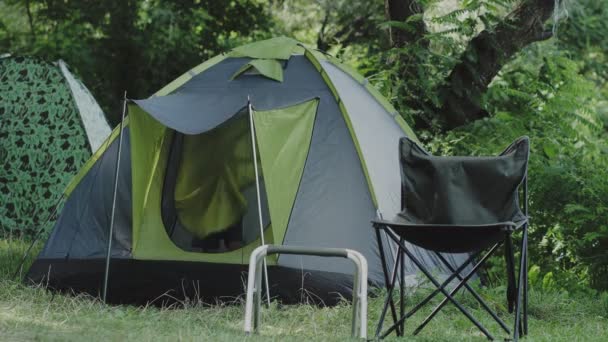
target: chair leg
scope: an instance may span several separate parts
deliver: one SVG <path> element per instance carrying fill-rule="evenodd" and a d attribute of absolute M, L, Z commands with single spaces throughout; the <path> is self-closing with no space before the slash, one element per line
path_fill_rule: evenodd
<path fill-rule="evenodd" d="M 404 282 L 405 278 L 404 274 L 405 270 L 405 265 L 404 254 L 400 252 L 401 259 L 400 266 L 400 312 L 401 318 L 404 314 L 405 310 L 405 284 Z M 401 323 L 400 330 L 401 328 L 402 336 L 405 332 L 405 321 L 404 319 Z M 403 237 L 400 241 L 401 241 L 402 244 L 404 242 Z"/>
<path fill-rule="evenodd" d="M 394 287 L 396 280 L 397 273 L 393 271 L 390 282 L 390 287 L 387 287 L 387 295 L 384 303 L 383 308 L 376 332 L 376 336 L 378 336 L 383 326 L 387 311 L 388 311 L 389 307 L 394 308 L 394 304 L 393 295 Z M 393 315 L 393 327 L 397 327 L 397 336 L 402 336 L 403 332 L 399 330 L 400 326 L 398 324 L 396 316 L 396 311 Z M 395 266 L 398 266 L 398 263 L 400 259 L 398 256 Z"/>
<path fill-rule="evenodd" d="M 406 319 L 410 317 L 414 314 L 431 300 L 438 294 L 442 291 L 440 289 L 444 288 L 456 277 L 456 273 L 453 273 L 438 287 L 430 294 L 413 308 L 402 316 L 394 325 L 388 328 L 386 332 L 382 334 L 381 338 L 388 336 L 391 332 L 399 328 L 399 325 L 404 323 Z M 474 253 L 476 254 L 470 256 L 463 264 L 461 264 L 457 270 L 457 272 L 461 272 L 476 258 L 479 253 Z"/>
<path fill-rule="evenodd" d="M 502 327 L 505 332 L 509 335 L 512 333 L 504 321 L 498 317 L 498 316 L 485 302 L 469 284 L 465 282 L 464 286 L 471 294 L 482 306 L 486 312 L 491 315 L 498 324 Z M 450 271 L 454 273 L 456 272 L 447 260 L 439 253 L 435 253 L 442 262 Z M 463 277 L 460 275 L 459 271 L 457 276 L 459 280 L 463 281 Z"/>
<path fill-rule="evenodd" d="M 526 240 L 522 250 L 525 250 L 524 267 L 524 274 L 523 295 L 523 334 L 528 336 L 528 277 L 528 263 L 529 255 L 528 257 L 527 234 L 527 224 L 524 228 L 524 234 L 526 234 Z"/>
<path fill-rule="evenodd" d="M 388 268 L 381 236 L 380 231 L 382 228 L 384 231 L 384 227 L 378 225 L 375 230 L 376 230 L 376 236 L 385 280 L 385 286 L 387 290 L 387 296 L 380 319 L 377 326 L 376 332 L 376 336 L 379 335 L 385 320 L 386 313 L 390 305 L 391 314 L 393 318 L 393 322 L 397 322 L 397 313 L 392 296 L 392 292 L 397 264 L 400 258 L 397 258 L 393 272 L 393 280 L 389 279 L 389 275 Z M 397 335 L 401 337 L 402 331 L 398 327 L 397 331 Z M 400 255 L 400 250 L 398 250 L 396 255 Z"/>
<path fill-rule="evenodd" d="M 523 292 L 525 277 L 526 269 L 526 265 L 525 261 L 527 256 L 527 231 L 526 227 L 524 227 L 522 239 L 522 244 L 520 260 L 520 269 L 517 288 L 517 299 L 515 309 L 514 337 L 514 342 L 517 342 L 523 329 L 521 320 L 522 312 L 521 312 Z"/>
<path fill-rule="evenodd" d="M 509 314 L 514 312 L 514 304 L 516 300 L 517 284 L 515 272 L 515 262 L 516 264 L 514 253 L 511 232 L 505 232 L 505 245 L 504 249 L 505 253 L 505 257 L 507 276 L 507 300 Z"/>
<path fill-rule="evenodd" d="M 436 287 L 438 287 L 445 297 L 450 301 L 476 326 L 484 333 L 488 339 L 493 340 L 493 336 L 456 300 L 443 288 L 441 288 L 439 283 L 422 264 L 403 244 L 399 243 L 399 245 L 401 248 L 414 263 Z M 395 236 L 395 234 L 388 230 L 387 233 L 394 241 L 398 242 L 399 238 Z"/>
<path fill-rule="evenodd" d="M 468 281 L 477 271 L 494 252 L 498 248 L 500 244 L 495 244 L 490 250 L 489 252 L 485 254 L 482 258 L 465 276 L 450 293 L 451 296 L 455 295 L 463 286 L 466 286 Z M 447 304 L 448 298 L 445 298 L 425 319 L 414 332 L 414 335 L 418 334 L 434 317 L 443 307 Z"/>

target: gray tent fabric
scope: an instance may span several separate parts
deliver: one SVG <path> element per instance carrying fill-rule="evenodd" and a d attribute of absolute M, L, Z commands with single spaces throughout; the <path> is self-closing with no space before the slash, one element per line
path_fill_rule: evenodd
<path fill-rule="evenodd" d="M 232 80 L 229 78 L 249 59 L 243 58 L 231 58 L 221 62 L 202 73 L 194 77 L 170 95 L 165 96 L 133 101 L 165 126 L 186 134 L 199 134 L 210 130 L 228 120 L 247 104 L 248 96 L 256 110 L 267 110 L 292 105 L 316 97 L 319 93 L 328 89 L 314 68 L 304 56 L 293 56 L 289 61 L 288 66 L 284 72 L 284 79 L 282 83 L 257 75 L 250 75 Z"/>
<path fill-rule="evenodd" d="M 64 207 L 46 244 L 39 257 L 55 259 L 105 257 L 111 216 L 114 184 L 114 174 L 118 149 L 118 139 L 115 139 L 105 152 L 95 163 L 65 202 Z M 131 189 L 131 177 L 129 127 L 124 127 L 123 132 L 123 144 L 121 152 L 119 182 L 117 197 L 115 223 L 112 256 L 116 258 L 125 258 L 130 256 L 131 240 L 132 204 Z"/>
<path fill-rule="evenodd" d="M 162 97 L 155 97 L 144 100 L 134 100 L 140 107 L 153 116 L 161 123 L 177 131 L 186 134 L 194 135 L 206 132 L 211 130 L 230 119 L 239 109 L 246 105 L 247 101 L 247 95 L 227 93 L 224 89 L 208 89 L 203 94 L 189 93 L 182 93 L 169 95 Z"/>
<path fill-rule="evenodd" d="M 350 76 L 328 61 L 322 61 L 321 65 L 335 86 L 348 113 L 354 131 L 357 137 L 361 151 L 368 167 L 368 172 L 374 187 L 379 208 L 378 208 L 383 217 L 394 217 L 400 210 L 400 187 L 398 149 L 399 138 L 405 137 L 405 133 L 398 125 L 391 114 L 382 107 L 365 88 Z"/>
<path fill-rule="evenodd" d="M 382 279 L 381 266 L 370 221 L 375 215 L 375 210 L 355 146 L 344 120 L 334 99 L 327 93 L 322 96 L 319 105 L 310 148 L 299 189 L 289 222 L 284 244 L 321 247 L 334 247 L 349 248 L 359 251 L 367 258 L 369 265 L 369 278 L 379 283 Z M 350 274 L 353 270 L 352 264 L 347 260 L 338 260 L 330 262 L 321 257 L 301 257 L 290 255 L 280 256 L 279 264 L 295 268 L 319 270 Z"/>
<path fill-rule="evenodd" d="M 252 103 L 258 111 L 294 105 L 315 97 L 320 98 L 310 149 L 284 241 L 288 245 L 308 245 L 352 248 L 364 253 L 370 264 L 370 279 L 381 283 L 382 274 L 370 220 L 375 217 L 375 211 L 357 152 L 343 117 L 334 98 L 321 76 L 305 56 L 292 56 L 284 72 L 284 81 L 280 83 L 254 74 L 232 80 L 230 78 L 247 59 L 239 58 L 225 60 L 190 80 L 171 95 L 134 101 L 164 125 L 186 134 L 198 134 L 212 129 L 231 118 L 246 104 L 247 96 L 251 96 Z M 289 256 L 279 256 L 279 265 L 288 267 L 350 274 L 352 266 L 344 260 L 328 263 L 322 258 Z M 213 98 L 218 94 L 222 94 L 220 99 Z"/>
<path fill-rule="evenodd" d="M 83 123 L 92 152 L 97 150 L 111 133 L 111 129 L 102 110 L 92 95 L 82 82 L 76 79 L 69 70 L 67 64 L 62 60 L 58 60 L 58 64 L 62 73 L 68 84 L 71 91 Z"/>
<path fill-rule="evenodd" d="M 380 218 L 394 218 L 401 210 L 401 187 L 399 155 L 398 151 L 399 141 L 405 134 L 395 121 L 393 113 L 388 113 L 380 103 L 366 90 L 364 85 L 359 83 L 349 75 L 328 61 L 322 61 L 321 65 L 335 86 L 349 115 L 350 120 L 359 143 L 376 196 Z M 429 265 L 433 265 L 441 271 L 446 271 L 441 262 L 435 255 L 415 246 L 410 246 L 415 255 Z M 466 255 L 445 255 L 447 259 L 455 266 L 465 260 Z M 411 273 L 415 273 L 417 268 L 411 261 L 407 259 L 406 270 Z"/>
<path fill-rule="evenodd" d="M 332 94 L 320 75 L 305 56 L 293 56 L 286 65 L 283 84 L 257 75 L 234 79 L 230 78 L 249 58 L 229 58 L 194 77 L 170 95 L 133 101 L 163 124 L 185 134 L 197 134 L 211 130 L 228 120 L 242 109 L 250 95 L 255 109 L 264 110 L 288 106 L 319 96 L 320 102 L 308 158 L 288 227 L 285 244 L 306 245 L 323 243 L 328 246 L 353 248 L 363 253 L 368 259 L 373 274 L 370 278 L 381 282 L 382 276 L 375 238 L 369 221 L 377 217 L 361 164 L 343 117 Z M 391 116 L 364 88 L 348 75 L 325 61 L 323 66 L 341 95 L 361 146 L 365 145 L 363 152 L 383 215 L 395 215 L 399 212 L 400 185 L 397 147 L 399 139 L 405 135 Z M 346 262 L 326 263 L 322 258 L 289 256 L 281 256 L 278 263 L 289 267 L 352 273 Z M 431 266 L 443 270 L 440 261 L 433 255 L 419 248 L 414 248 L 418 256 Z M 416 268 L 410 264 L 407 271 L 415 274 Z M 466 256 L 449 255 L 447 259 L 462 258 Z M 335 228 L 349 226 L 348 232 Z"/>

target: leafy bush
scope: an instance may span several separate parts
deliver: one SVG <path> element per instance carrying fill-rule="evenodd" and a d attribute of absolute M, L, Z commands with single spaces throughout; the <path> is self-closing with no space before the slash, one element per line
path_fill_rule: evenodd
<path fill-rule="evenodd" d="M 496 115 L 431 139 L 427 145 L 433 152 L 441 154 L 466 154 L 481 155 L 498 153 L 518 136 L 527 135 L 531 137 L 530 180 L 529 184 L 532 224 L 530 230 L 530 255 L 535 280 L 540 286 L 582 289 L 589 285 L 597 289 L 608 289 L 608 178 L 605 173 L 608 166 L 608 147 L 604 139 L 605 127 L 597 109 L 601 95 L 594 84 L 581 74 L 581 64 L 567 58 L 551 44 L 547 43 L 537 48 L 533 48 L 508 65 L 493 83 L 484 100 L 486 108 Z"/>
<path fill-rule="evenodd" d="M 430 32 L 417 42 L 357 61 L 358 68 L 394 103 L 407 121 L 416 127 L 419 137 L 433 153 L 448 155 L 490 155 L 499 153 L 517 137 L 527 135 L 531 137 L 530 183 L 530 243 L 531 263 L 530 280 L 537 286 L 587 292 L 593 289 L 608 290 L 608 152 L 607 138 L 608 134 L 608 70 L 606 63 L 608 40 L 604 33 L 608 20 L 608 10 L 597 2 L 585 0 L 578 3 L 566 2 L 555 15 L 563 19 L 567 8 L 568 18 L 554 23 L 555 39 L 527 47 L 503 68 L 479 101 L 491 116 L 451 131 L 441 132 L 435 110 L 443 104 L 440 89 L 469 40 L 485 27 L 490 27 L 500 19 L 513 3 L 488 0 L 467 2 L 447 12 L 427 7 L 424 16 L 413 16 L 405 22 L 390 22 L 384 25 L 409 31 L 414 30 L 417 21 L 424 21 Z M 489 277 L 504 277 L 504 262 L 495 258 Z"/>

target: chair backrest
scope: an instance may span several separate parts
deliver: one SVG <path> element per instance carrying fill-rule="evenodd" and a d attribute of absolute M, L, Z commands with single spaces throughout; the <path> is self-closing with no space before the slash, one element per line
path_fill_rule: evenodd
<path fill-rule="evenodd" d="M 518 189 L 527 175 L 527 168 L 529 152 L 529 137 L 522 137 L 517 140 L 498 156 L 492 157 L 448 157 L 432 156 L 409 138 L 401 138 L 400 143 L 400 156 L 402 187 L 402 211 L 400 215 L 406 220 L 417 224 L 484 225 L 511 221 L 516 223 L 525 220 L 525 215 L 520 211 Z"/>

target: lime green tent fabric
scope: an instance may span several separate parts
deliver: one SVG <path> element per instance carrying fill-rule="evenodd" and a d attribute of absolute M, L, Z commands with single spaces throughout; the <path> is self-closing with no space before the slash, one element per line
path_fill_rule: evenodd
<path fill-rule="evenodd" d="M 234 79 L 241 75 L 249 70 L 254 69 L 260 74 L 268 78 L 281 82 L 283 81 L 283 72 L 281 64 L 279 61 L 272 59 L 255 59 L 242 66 L 230 79 Z"/>
<path fill-rule="evenodd" d="M 201 239 L 214 233 L 220 232 L 239 221 L 247 209 L 247 203 L 241 190 L 254 183 L 255 178 L 249 122 L 246 116 L 241 116 L 208 133 L 184 137 L 182 156 L 179 168 L 175 193 L 175 205 L 180 221 L 185 228 Z M 319 99 L 314 99 L 298 105 L 267 111 L 255 111 L 254 116 L 261 168 L 260 174 L 269 175 L 266 183 L 271 217 L 273 222 L 274 236 L 284 236 L 308 151 Z"/>
<path fill-rule="evenodd" d="M 145 222 L 154 222 L 160 219 L 160 215 L 152 217 L 158 210 L 146 212 L 148 202 L 160 201 L 160 192 L 153 183 L 162 181 L 158 164 L 161 159 L 161 153 L 164 157 L 168 148 L 167 140 L 173 135 L 168 134 L 169 130 L 149 115 L 139 107 L 132 104 L 128 106 L 129 119 L 129 129 L 131 140 L 131 161 L 132 174 L 140 176 L 132 178 L 133 208 L 133 228 L 132 235 L 134 255 L 140 242 L 140 227 L 148 228 L 151 233 L 156 226 L 152 224 L 145 225 Z"/>
<path fill-rule="evenodd" d="M 288 60 L 294 51 L 298 49 L 299 45 L 299 42 L 293 39 L 285 37 L 278 37 L 241 46 L 233 49 L 229 55 L 232 57 L 248 57 L 262 59 L 277 59 Z"/>
<path fill-rule="evenodd" d="M 255 131 L 260 153 L 262 168 L 266 177 L 266 188 L 273 227 L 275 237 L 284 236 L 302 174 L 309 148 L 319 100 L 314 99 L 297 105 L 268 111 L 256 111 L 254 115 Z"/>
<path fill-rule="evenodd" d="M 133 178 L 133 211 L 132 254 L 134 258 L 142 260 L 175 260 L 220 263 L 247 264 L 246 256 L 250 254 L 252 250 L 261 244 L 260 239 L 252 242 L 241 249 L 223 253 L 204 253 L 184 251 L 175 245 L 166 233 L 159 208 L 162 196 L 162 186 L 167 166 L 167 159 L 173 132 L 161 124 L 136 105 L 129 105 L 131 143 L 132 173 L 140 176 Z M 268 228 L 265 232 L 265 240 L 268 244 L 273 242 L 273 230 Z M 275 263 L 276 257 L 267 259 L 269 264 Z"/>
<path fill-rule="evenodd" d="M 241 116 L 207 133 L 185 136 L 182 149 L 182 156 L 179 168 L 175 193 L 175 206 L 181 223 L 192 233 L 201 239 L 211 234 L 223 231 L 240 220 L 247 208 L 247 203 L 242 193 L 242 189 L 254 183 L 255 177 L 251 141 L 250 126 L 247 116 Z"/>

